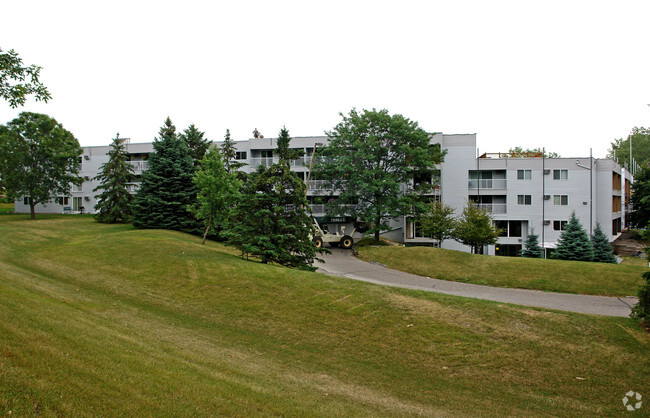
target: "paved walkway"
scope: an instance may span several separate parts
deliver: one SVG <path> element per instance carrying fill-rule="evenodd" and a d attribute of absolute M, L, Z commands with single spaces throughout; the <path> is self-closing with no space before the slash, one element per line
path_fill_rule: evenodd
<path fill-rule="evenodd" d="M 351 251 L 331 248 L 333 254 L 320 256 L 325 260 L 324 264 L 319 264 L 319 272 L 330 275 L 344 277 L 378 284 L 429 291 L 453 295 L 529 306 L 600 315 L 625 317 L 629 316 L 632 306 L 636 303 L 637 299 L 633 297 L 613 297 L 578 295 L 519 289 L 500 288 L 434 279 L 415 275 L 387 268 L 379 264 L 364 262 L 353 256 Z"/>

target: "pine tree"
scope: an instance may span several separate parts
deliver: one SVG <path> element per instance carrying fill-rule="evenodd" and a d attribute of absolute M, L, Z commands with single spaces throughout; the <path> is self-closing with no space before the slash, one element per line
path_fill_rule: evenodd
<path fill-rule="evenodd" d="M 236 160 L 236 148 L 234 142 L 231 138 L 229 129 L 227 129 L 224 141 L 221 147 L 221 153 L 224 162 L 225 168 L 228 173 L 232 173 L 236 171 L 241 167 L 245 165 L 245 163 L 242 163 Z"/>
<path fill-rule="evenodd" d="M 179 136 L 185 143 L 188 148 L 190 156 L 192 157 L 193 163 L 195 168 L 198 167 L 199 162 L 203 157 L 209 148 L 210 146 L 210 141 L 203 138 L 204 132 L 199 131 L 193 123 L 183 131 L 185 132 L 179 134 Z"/>
<path fill-rule="evenodd" d="M 592 244 L 588 236 L 573 211 L 570 218 L 558 240 L 556 249 L 554 253 L 554 258 L 565 260 L 588 261 L 592 261 L 594 257 L 594 252 Z"/>
<path fill-rule="evenodd" d="M 617 263 L 616 257 L 613 253 L 613 251 L 608 239 L 604 232 L 603 232 L 599 223 L 596 223 L 596 226 L 591 237 L 591 240 L 594 251 L 594 255 L 593 262 L 613 263 Z"/>
<path fill-rule="evenodd" d="M 94 217 L 98 222 L 107 223 L 124 223 L 129 221 L 132 214 L 132 210 L 131 206 L 134 199 L 133 195 L 129 192 L 127 186 L 134 181 L 135 177 L 133 167 L 127 163 L 128 155 L 126 148 L 118 133 L 115 138 L 108 153 L 109 161 L 100 166 L 100 173 L 93 179 L 100 182 L 100 185 L 93 190 L 95 192 L 102 190 L 100 194 L 95 196 L 97 203 L 95 206 L 96 213 Z"/>
<path fill-rule="evenodd" d="M 241 184 L 237 179 L 234 173 L 230 173 L 226 171 L 219 148 L 212 148 L 206 154 L 201 161 L 194 178 L 194 182 L 198 189 L 197 204 L 192 210 L 198 219 L 203 221 L 205 228 L 202 244 L 204 243 L 210 230 L 217 230 L 225 225 L 231 214 L 234 204 L 237 200 Z"/>
<path fill-rule="evenodd" d="M 139 228 L 155 228 L 190 231 L 196 231 L 199 225 L 188 208 L 195 202 L 197 191 L 193 181 L 194 169 L 192 158 L 185 143 L 176 133 L 176 128 L 168 117 L 159 132 L 159 137 L 154 140 L 153 146 L 155 152 L 149 157 L 149 169 L 143 173 L 141 186 L 135 198 L 133 218 L 133 225 Z"/>
<path fill-rule="evenodd" d="M 310 209 L 305 194 L 305 184 L 292 170 L 284 148 L 277 150 L 281 160 L 266 169 L 261 166 L 250 177 L 248 182 L 243 186 L 241 196 L 235 209 L 231 225 L 225 233 L 229 244 L 238 248 L 243 255 L 257 257 L 264 263 L 271 262 L 290 267 L 309 270 L 316 270 L 312 265 L 315 259 L 316 249 L 311 239 L 315 230 L 310 215 Z M 284 144 L 284 140 L 279 142 Z"/>
<path fill-rule="evenodd" d="M 531 258 L 543 258 L 543 249 L 539 246 L 538 235 L 535 234 L 532 227 L 525 242 L 524 248 L 521 254 L 522 257 Z"/>

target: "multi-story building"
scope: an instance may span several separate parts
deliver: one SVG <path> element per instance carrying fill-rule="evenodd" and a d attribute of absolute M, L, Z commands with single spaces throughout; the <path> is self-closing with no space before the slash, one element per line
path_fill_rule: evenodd
<path fill-rule="evenodd" d="M 588 232 L 598 222 L 611 241 L 618 237 L 625 223 L 625 209 L 629 200 L 631 175 L 611 159 L 577 158 L 545 158 L 540 154 L 478 154 L 475 134 L 455 135 L 435 134 L 430 141 L 446 151 L 445 159 L 438 167 L 438 172 L 430 179 L 436 186 L 429 196 L 454 208 L 458 216 L 470 200 L 491 211 L 495 223 L 504 231 L 497 245 L 484 248 L 486 254 L 515 255 L 519 252 L 529 232 L 534 230 L 545 248 L 553 248 L 573 210 Z M 102 164 L 108 161 L 109 146 L 84 147 L 80 175 L 86 180 L 82 186 L 74 187 L 69 196 L 60 196 L 47 205 L 38 205 L 36 211 L 42 213 L 93 213 L 96 202 L 94 189 L 100 184 L 93 179 L 99 172 Z M 275 155 L 276 141 L 273 137 L 236 142 L 238 161 L 247 164 L 241 169 L 247 172 L 255 171 L 259 165 L 267 166 L 278 161 Z M 410 245 L 433 245 L 433 240 L 422 235 L 416 221 L 405 218 L 391 222 L 391 229 L 383 235 Z M 304 150 L 304 156 L 292 162 L 292 169 L 306 182 L 314 149 L 329 143 L 326 136 L 292 138 L 291 148 Z M 138 179 L 130 187 L 134 193 L 138 188 L 142 172 L 146 170 L 148 155 L 153 152 L 153 143 L 127 143 L 126 148 Z M 306 191 L 316 219 L 324 219 L 328 192 L 326 182 L 310 178 Z M 469 247 L 448 239 L 442 246 L 446 248 L 469 251 Z M 15 212 L 30 212 L 26 199 L 16 201 Z M 331 223 L 330 230 L 338 228 L 339 224 Z"/>

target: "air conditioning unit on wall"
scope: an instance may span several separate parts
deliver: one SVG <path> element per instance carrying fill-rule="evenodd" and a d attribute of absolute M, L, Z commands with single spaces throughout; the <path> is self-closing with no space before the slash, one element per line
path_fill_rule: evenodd
<path fill-rule="evenodd" d="M 551 170 L 549 169 L 545 169 L 544 172 L 544 174 L 550 174 Z"/>
<path fill-rule="evenodd" d="M 88 155 L 84 155 L 84 159 L 87 160 L 91 159 L 90 158 L 90 156 Z"/>
<path fill-rule="evenodd" d="M 550 225 L 550 222 L 552 221 L 548 220 L 544 220 L 543 224 L 546 225 Z"/>
<path fill-rule="evenodd" d="M 544 200 L 550 200 L 551 196 L 549 195 L 544 195 Z"/>

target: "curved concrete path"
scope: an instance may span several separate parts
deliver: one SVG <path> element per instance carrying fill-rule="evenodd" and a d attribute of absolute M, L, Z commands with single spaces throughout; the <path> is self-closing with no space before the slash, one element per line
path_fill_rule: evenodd
<path fill-rule="evenodd" d="M 318 271 L 330 275 L 344 277 L 379 284 L 441 293 L 521 305 L 600 315 L 626 317 L 630 314 L 631 308 L 638 300 L 633 297 L 612 297 L 566 294 L 522 289 L 500 288 L 434 279 L 415 275 L 387 268 L 380 264 L 364 262 L 355 257 L 350 250 L 331 248 L 333 254 L 320 256 L 325 260 L 325 264 L 319 263 Z"/>

